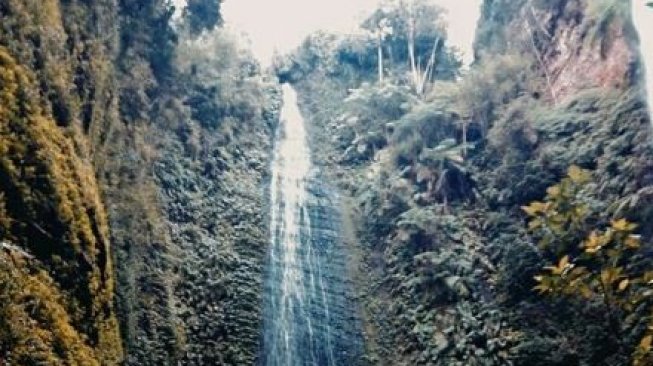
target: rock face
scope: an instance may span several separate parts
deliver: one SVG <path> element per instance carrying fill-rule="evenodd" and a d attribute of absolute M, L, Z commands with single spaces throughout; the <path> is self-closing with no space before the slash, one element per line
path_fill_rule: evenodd
<path fill-rule="evenodd" d="M 264 196 L 264 178 L 267 168 L 270 126 L 263 121 L 241 129 L 234 139 L 241 142 L 222 147 L 217 144 L 202 160 L 178 159 L 184 152 L 171 148 L 158 165 L 156 172 L 170 228 L 170 246 L 166 248 L 167 255 L 160 269 L 165 277 L 175 279 L 168 288 L 170 293 L 160 293 L 168 298 L 172 318 L 176 319 L 178 326 L 184 328 L 183 353 L 180 362 L 191 365 L 218 364 L 253 364 L 259 341 L 263 262 L 267 247 L 268 229 L 267 217 L 262 209 L 267 206 Z"/>
<path fill-rule="evenodd" d="M 514 1 L 493 0 L 484 2 L 477 38 L 477 54 L 481 55 L 485 52 L 501 52 L 511 49 L 521 48 L 534 50 L 547 80 L 550 97 L 560 101 L 582 90 L 594 87 L 617 88 L 627 88 L 634 84 L 639 65 L 636 33 L 631 20 L 629 2 L 595 2 L 584 0 L 558 0 L 550 2 Z M 498 31 L 494 25 L 500 25 L 503 29 Z"/>

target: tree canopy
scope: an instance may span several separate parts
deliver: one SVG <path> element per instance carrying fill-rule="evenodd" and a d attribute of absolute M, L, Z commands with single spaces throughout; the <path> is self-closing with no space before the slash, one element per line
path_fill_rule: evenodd
<path fill-rule="evenodd" d="M 222 17 L 220 12 L 222 0 L 189 0 L 184 11 L 184 16 L 187 20 L 191 31 L 194 34 L 198 34 L 205 30 L 209 30 L 210 31 L 214 29 L 222 23 Z"/>

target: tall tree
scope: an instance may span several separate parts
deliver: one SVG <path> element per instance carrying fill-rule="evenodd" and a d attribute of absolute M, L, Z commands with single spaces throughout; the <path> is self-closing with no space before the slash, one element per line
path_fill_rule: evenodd
<path fill-rule="evenodd" d="M 428 0 L 392 0 L 387 2 L 363 23 L 362 27 L 375 35 L 379 43 L 385 42 L 385 47 L 390 58 L 395 62 L 407 62 L 410 72 L 410 80 L 415 92 L 420 95 L 424 93 L 428 81 L 432 80 L 437 66 L 438 56 L 444 45 L 446 34 L 441 21 L 443 10 Z M 379 56 L 381 65 L 381 50 L 383 46 L 379 45 Z M 386 33 L 380 33 L 382 29 L 392 30 Z"/>
<path fill-rule="evenodd" d="M 381 16 L 377 18 L 378 22 L 374 25 L 370 24 L 368 27 L 369 35 L 375 40 L 377 49 L 378 69 L 378 82 L 382 83 L 384 79 L 384 64 L 383 45 L 384 41 L 387 37 L 393 33 L 393 30 L 389 23 L 389 19 Z"/>

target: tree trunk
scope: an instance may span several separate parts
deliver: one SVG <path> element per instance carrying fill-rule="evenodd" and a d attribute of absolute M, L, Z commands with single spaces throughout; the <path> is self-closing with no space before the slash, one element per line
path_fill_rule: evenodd
<path fill-rule="evenodd" d="M 379 84 L 383 83 L 383 62 L 382 41 L 382 31 L 380 28 L 378 31 L 377 37 L 378 45 L 377 50 L 378 48 L 378 74 Z"/>
<path fill-rule="evenodd" d="M 409 5 L 408 24 L 408 44 L 407 44 L 409 56 L 411 72 L 414 87 L 416 91 L 420 83 L 420 79 L 419 72 L 416 61 L 415 50 L 415 20 L 413 10 L 411 5 Z"/>
<path fill-rule="evenodd" d="M 538 50 L 533 31 L 529 21 L 527 21 L 525 25 L 527 31 L 530 36 L 531 44 L 534 54 L 545 77 L 546 82 L 555 106 L 558 104 L 558 99 L 555 91 L 553 87 L 552 79 L 547 66 L 543 57 L 539 50 Z M 537 20 L 534 21 L 537 22 Z"/>
<path fill-rule="evenodd" d="M 423 73 L 420 77 L 420 84 L 416 87 L 418 95 L 422 96 L 425 91 L 426 83 L 431 80 L 432 75 L 435 68 L 436 57 L 440 42 L 440 38 L 439 37 L 435 39 L 429 61 L 426 68 Z M 418 73 L 421 73 L 421 70 L 418 70 Z"/>

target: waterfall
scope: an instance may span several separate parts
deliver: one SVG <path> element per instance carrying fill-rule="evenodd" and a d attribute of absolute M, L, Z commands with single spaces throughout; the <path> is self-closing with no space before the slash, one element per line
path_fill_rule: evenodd
<path fill-rule="evenodd" d="M 634 22 L 639 34 L 640 42 L 640 54 L 642 58 L 645 80 L 645 84 L 647 91 L 649 111 L 653 112 L 653 8 L 646 5 L 651 1 L 649 0 L 633 0 L 632 9 Z"/>
<path fill-rule="evenodd" d="M 311 365 L 320 366 L 355 365 L 355 359 L 362 348 L 353 305 L 348 303 L 345 262 L 340 243 L 338 214 L 335 208 L 335 194 L 326 186 L 311 162 L 305 126 L 297 104 L 297 94 L 291 86 L 283 85 L 284 104 L 281 115 L 281 121 L 277 134 L 273 159 L 270 188 L 270 249 L 265 290 L 264 327 L 260 364 L 266 366 L 300 366 Z"/>

